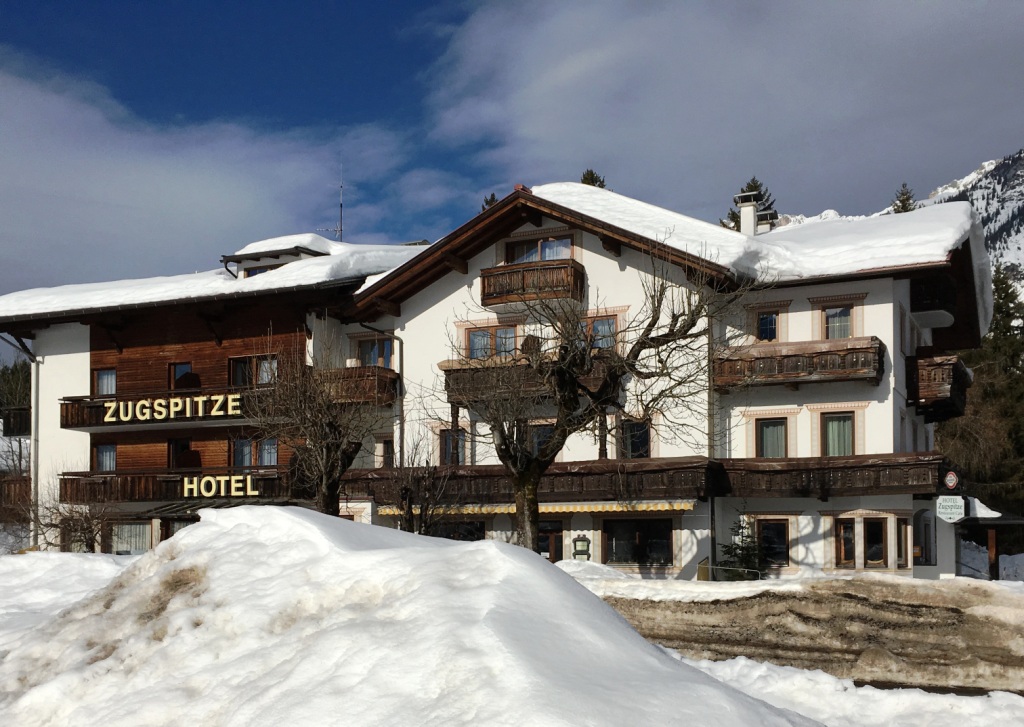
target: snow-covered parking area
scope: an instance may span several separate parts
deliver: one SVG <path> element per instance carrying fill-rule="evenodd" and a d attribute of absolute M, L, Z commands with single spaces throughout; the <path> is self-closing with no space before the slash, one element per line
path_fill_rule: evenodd
<path fill-rule="evenodd" d="M 524 549 L 493 542 L 457 544 L 329 518 L 300 509 L 244 507 L 203 512 L 203 520 L 138 558 L 45 554 L 0 557 L 0 724 L 5 725 L 382 725 L 807 725 L 925 724 L 929 725 L 1024 724 L 1024 698 L 1002 692 L 980 697 L 932 695 L 916 690 L 878 691 L 815 672 L 768 666 L 741 658 L 717 663 L 689 662 L 642 639 L 617 613 L 564 572 Z"/>

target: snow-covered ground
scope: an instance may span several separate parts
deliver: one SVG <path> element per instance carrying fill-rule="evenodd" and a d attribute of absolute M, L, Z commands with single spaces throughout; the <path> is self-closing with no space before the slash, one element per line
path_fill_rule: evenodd
<path fill-rule="evenodd" d="M 988 579 L 988 552 L 986 548 L 969 541 L 961 541 L 960 564 L 960 575 L 983 579 Z M 1014 555 L 999 555 L 1000 579 L 1004 581 L 1024 582 L 1024 553 Z"/>
<path fill-rule="evenodd" d="M 981 697 L 940 696 L 913 690 L 881 692 L 813 672 L 765 665 L 743 659 L 714 663 L 688 662 L 644 641 L 611 609 L 566 574 L 528 551 L 497 542 L 451 543 L 330 518 L 299 509 L 244 507 L 203 512 L 203 520 L 137 558 L 38 553 L 0 557 L 0 725 L 310 725 L 339 723 L 361 725 L 769 725 L 826 723 L 833 725 L 902 724 L 955 725 L 1024 723 L 1024 698 L 1002 693 Z M 567 567 L 585 581 L 585 568 Z"/>

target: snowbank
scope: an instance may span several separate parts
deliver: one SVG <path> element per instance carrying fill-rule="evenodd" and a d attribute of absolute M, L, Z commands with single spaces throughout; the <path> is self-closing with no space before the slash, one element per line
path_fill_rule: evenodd
<path fill-rule="evenodd" d="M 643 640 L 615 612 L 533 552 L 496 542 L 457 544 L 344 521 L 293 508 L 243 507 L 203 511 L 201 520 L 128 565 L 105 588 L 28 631 L 15 629 L 0 665 L 0 724 L 207 725 L 357 724 L 362 725 L 626 725 L 653 724 L 780 725 L 812 722 L 761 703 L 678 661 Z M 31 555 L 1 558 L 4 583 L 24 583 L 12 602 L 32 601 L 38 586 L 26 581 L 45 559 Z M 56 568 L 42 579 L 58 584 Z"/>

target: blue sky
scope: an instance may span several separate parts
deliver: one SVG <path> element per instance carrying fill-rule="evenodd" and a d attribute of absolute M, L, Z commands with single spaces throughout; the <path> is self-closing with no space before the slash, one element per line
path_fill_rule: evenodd
<path fill-rule="evenodd" d="M 37 286 L 164 274 L 216 267 L 218 258 L 254 240 L 335 225 L 339 157 L 344 163 L 346 240 L 354 242 L 392 242 L 441 236 L 477 213 L 485 193 L 508 194 L 513 185 L 577 179 L 587 166 L 602 172 L 614 190 L 709 221 L 723 215 L 739 186 L 754 173 L 769 185 L 781 212 L 865 214 L 884 208 L 904 180 L 920 195 L 1024 146 L 1019 30 L 1024 20 L 1024 3 L 1002 2 L 658 2 L 192 2 L 65 2 L 0 0 L 0 293 Z"/>

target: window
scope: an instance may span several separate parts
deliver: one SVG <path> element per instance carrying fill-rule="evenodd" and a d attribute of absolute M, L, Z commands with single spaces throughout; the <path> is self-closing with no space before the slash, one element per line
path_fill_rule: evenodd
<path fill-rule="evenodd" d="M 759 311 L 757 314 L 757 337 L 759 341 L 765 342 L 776 341 L 778 336 L 779 311 L 774 310 L 768 311 Z"/>
<path fill-rule="evenodd" d="M 852 412 L 833 414 L 823 414 L 821 418 L 822 424 L 822 434 L 821 451 L 823 456 L 849 456 L 854 454 L 854 416 Z"/>
<path fill-rule="evenodd" d="M 93 384 L 93 390 L 95 395 L 100 396 L 111 396 L 116 394 L 116 369 L 100 369 L 94 371 Z"/>
<path fill-rule="evenodd" d="M 555 426 L 546 424 L 540 424 L 538 425 L 530 425 L 528 428 L 528 434 L 531 453 L 534 456 L 538 456 L 543 447 L 549 442 L 553 435 Z"/>
<path fill-rule="evenodd" d="M 128 523 L 114 523 L 111 528 L 111 545 L 110 552 L 119 555 L 136 555 L 144 553 L 150 549 L 151 543 L 151 522 L 130 522 Z"/>
<path fill-rule="evenodd" d="M 387 469 L 392 469 L 395 465 L 395 454 L 394 441 L 392 437 L 379 437 L 375 443 L 376 467 Z"/>
<path fill-rule="evenodd" d="M 787 456 L 787 420 L 783 418 L 775 418 L 771 419 L 759 419 L 755 421 L 756 435 L 756 456 L 768 458 L 783 458 Z"/>
<path fill-rule="evenodd" d="M 913 522 L 913 554 L 915 566 L 936 566 L 936 549 L 934 513 L 924 510 L 920 510 L 914 513 Z"/>
<path fill-rule="evenodd" d="M 229 377 L 230 385 L 236 387 L 250 387 L 255 383 L 260 385 L 273 383 L 277 378 L 277 355 L 266 355 L 264 356 L 251 356 L 229 359 Z"/>
<path fill-rule="evenodd" d="M 94 447 L 94 466 L 96 471 L 105 472 L 112 472 L 117 469 L 116 444 L 99 444 Z"/>
<path fill-rule="evenodd" d="M 243 271 L 243 277 L 248 278 L 273 270 L 281 266 L 280 264 L 278 265 L 269 265 L 257 266 L 248 268 Z"/>
<path fill-rule="evenodd" d="M 191 362 L 179 362 L 169 364 L 169 380 L 171 389 L 186 389 L 199 388 L 199 379 L 197 375 L 193 373 Z"/>
<path fill-rule="evenodd" d="M 496 326 L 492 327 L 470 329 L 467 333 L 467 348 L 470 359 L 482 359 L 497 356 L 505 357 L 514 355 L 516 348 L 516 330 L 514 326 Z"/>
<path fill-rule="evenodd" d="M 788 531 L 789 527 L 789 519 L 757 519 L 757 536 L 760 552 L 762 565 L 770 567 L 785 567 L 790 564 Z"/>
<path fill-rule="evenodd" d="M 248 438 L 239 438 L 231 441 L 231 462 L 234 467 L 247 469 L 254 466 L 263 467 L 272 467 L 278 464 L 278 444 L 276 438 L 270 438 L 256 441 Z"/>
<path fill-rule="evenodd" d="M 911 424 L 912 434 L 912 451 L 916 452 L 921 450 L 919 443 L 919 426 L 917 422 L 912 420 Z"/>
<path fill-rule="evenodd" d="M 378 366 L 389 369 L 392 368 L 392 351 L 393 343 L 392 339 L 384 337 L 379 338 L 363 339 L 358 341 L 358 357 L 362 366 Z"/>
<path fill-rule="evenodd" d="M 605 562 L 619 564 L 654 565 L 659 566 L 672 565 L 672 519 L 615 519 L 603 521 L 603 554 Z"/>
<path fill-rule="evenodd" d="M 907 552 L 909 529 L 909 520 L 906 518 L 897 518 L 897 567 L 901 568 L 905 568 L 909 567 L 909 562 L 907 556 Z"/>
<path fill-rule="evenodd" d="M 843 518 L 835 520 L 835 532 L 834 536 L 836 549 L 835 562 L 837 568 L 855 568 L 855 520 L 851 518 Z"/>
<path fill-rule="evenodd" d="M 253 443 L 251 439 L 236 439 L 232 441 L 232 463 L 234 467 L 241 468 L 251 467 L 253 459 Z"/>
<path fill-rule="evenodd" d="M 466 432 L 463 428 L 459 428 L 454 431 L 450 429 L 442 429 L 439 433 L 439 447 L 440 455 L 439 460 L 442 465 L 459 465 L 465 463 L 465 458 Z"/>
<path fill-rule="evenodd" d="M 461 541 L 480 541 L 485 539 L 486 535 L 485 523 L 481 521 L 474 521 L 444 520 L 436 525 L 431 533 L 432 536 Z"/>
<path fill-rule="evenodd" d="M 824 327 L 825 339 L 837 339 L 848 338 L 852 336 L 852 306 L 848 305 L 840 305 L 842 306 L 827 307 L 823 308 Z"/>
<path fill-rule="evenodd" d="M 591 348 L 603 349 L 614 348 L 616 341 L 616 336 L 617 324 L 616 317 L 606 317 L 594 318 L 586 320 L 587 332 L 587 339 L 589 340 Z"/>
<path fill-rule="evenodd" d="M 650 422 L 626 420 L 622 422 L 620 432 L 620 457 L 626 459 L 634 459 L 649 458 L 651 454 Z"/>
<path fill-rule="evenodd" d="M 866 568 L 884 568 L 888 565 L 887 550 L 887 520 L 883 518 L 865 518 L 863 522 L 864 534 L 864 563 Z"/>
<path fill-rule="evenodd" d="M 168 469 L 189 468 L 197 468 L 201 466 L 199 459 L 199 453 L 191 448 L 191 439 L 187 438 L 173 438 L 168 440 Z"/>
<path fill-rule="evenodd" d="M 257 457 L 257 466 L 276 466 L 278 462 L 278 450 L 276 438 L 267 438 L 259 442 Z"/>
<path fill-rule="evenodd" d="M 549 238 L 549 239 L 509 242 L 506 247 L 506 263 L 510 264 L 535 262 L 539 261 L 569 259 L 571 255 L 572 242 L 570 238 Z"/>

